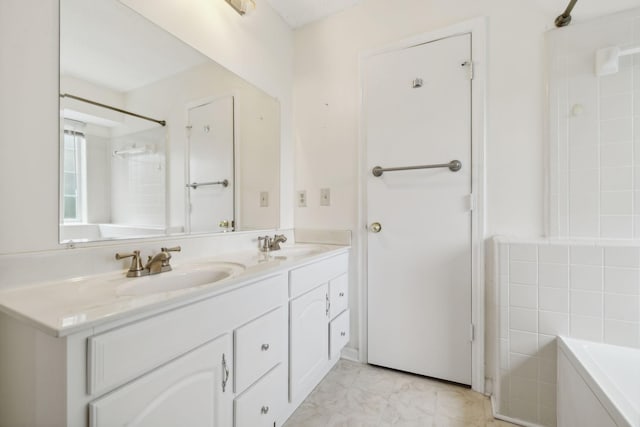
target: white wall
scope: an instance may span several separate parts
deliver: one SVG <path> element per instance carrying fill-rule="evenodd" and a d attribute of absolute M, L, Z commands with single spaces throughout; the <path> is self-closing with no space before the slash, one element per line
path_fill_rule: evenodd
<path fill-rule="evenodd" d="M 358 62 L 360 53 L 415 35 L 439 29 L 479 16 L 489 16 L 488 41 L 488 92 L 486 140 L 487 199 L 487 236 L 498 233 L 537 236 L 543 234 L 544 161 L 544 32 L 553 25 L 553 17 L 540 12 L 535 3 L 522 0 L 466 0 L 453 2 L 445 0 L 365 0 L 359 5 L 324 20 L 297 30 L 295 34 L 294 78 L 294 126 L 296 148 L 295 169 L 296 190 L 307 190 L 308 207 L 295 209 L 295 226 L 305 228 L 350 229 L 354 231 L 354 246 L 350 282 L 353 299 L 352 314 L 351 346 L 357 347 L 360 327 L 358 310 L 365 302 L 357 303 L 358 285 L 361 275 L 356 263 L 362 251 L 357 244 L 364 230 L 364 224 L 359 224 L 358 178 L 359 160 L 358 124 L 359 76 Z M 331 188 L 331 207 L 319 206 L 319 188 Z"/>
<path fill-rule="evenodd" d="M 56 1 L 44 2 L 37 0 L 5 0 L 0 3 L 0 140 L 0 196 L 2 210 L 0 216 L 0 254 L 58 249 L 58 5 Z M 282 107 L 283 155 L 282 187 L 284 195 L 292 193 L 291 131 L 291 96 L 292 32 L 266 4 L 261 4 L 256 13 L 244 18 L 235 13 L 225 2 L 204 0 L 174 0 L 154 1 L 132 0 L 126 2 L 223 65 L 280 99 Z M 281 227 L 292 226 L 291 197 L 282 196 Z"/>

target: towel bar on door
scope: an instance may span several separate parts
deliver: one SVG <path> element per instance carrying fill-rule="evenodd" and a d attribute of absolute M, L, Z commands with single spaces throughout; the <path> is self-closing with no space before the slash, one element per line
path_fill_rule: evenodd
<path fill-rule="evenodd" d="M 221 181 L 209 182 L 197 183 L 195 182 L 191 184 L 186 184 L 186 187 L 190 187 L 194 189 L 194 190 L 201 186 L 218 185 L 222 185 L 223 187 L 227 187 L 229 183 L 227 179 L 225 179 Z"/>
<path fill-rule="evenodd" d="M 388 168 L 384 168 L 377 166 L 372 169 L 372 174 L 376 177 L 382 176 L 384 172 L 393 171 L 400 171 L 421 169 L 440 168 L 449 168 L 453 172 L 459 171 L 462 167 L 462 163 L 457 160 L 453 160 L 448 163 L 442 164 L 422 165 L 416 166 L 398 167 Z"/>

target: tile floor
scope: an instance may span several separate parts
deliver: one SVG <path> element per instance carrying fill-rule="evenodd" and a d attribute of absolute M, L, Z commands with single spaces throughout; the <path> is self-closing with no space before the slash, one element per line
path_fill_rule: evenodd
<path fill-rule="evenodd" d="M 465 388 L 387 369 L 341 360 L 294 413 L 283 427 L 384 427 L 391 426 L 414 427 L 505 427 L 514 425 L 493 418 L 489 398 Z"/>

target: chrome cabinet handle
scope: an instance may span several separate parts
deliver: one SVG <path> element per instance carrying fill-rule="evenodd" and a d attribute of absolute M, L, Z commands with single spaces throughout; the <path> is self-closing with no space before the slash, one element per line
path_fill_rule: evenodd
<path fill-rule="evenodd" d="M 328 293 L 324 296 L 326 296 L 326 315 L 327 317 L 329 316 L 330 306 L 330 302 L 329 295 Z"/>
<path fill-rule="evenodd" d="M 270 346 L 269 344 L 262 344 L 261 349 L 262 351 L 266 351 L 269 350 Z"/>
<path fill-rule="evenodd" d="M 261 410 L 261 414 L 268 414 L 270 408 L 268 407 L 270 406 L 262 406 Z"/>
<path fill-rule="evenodd" d="M 339 297 L 344 297 L 345 293 L 344 295 L 344 292 L 340 292 L 339 295 Z"/>
<path fill-rule="evenodd" d="M 379 233 L 382 229 L 382 227 L 380 223 L 379 222 L 375 222 L 371 224 L 369 228 L 371 232 L 375 233 Z"/>
<path fill-rule="evenodd" d="M 346 332 L 343 331 L 339 334 L 344 337 L 345 335 L 346 337 Z"/>
<path fill-rule="evenodd" d="M 227 369 L 227 364 L 225 356 L 223 352 L 222 359 L 222 391 L 225 392 L 227 383 L 229 378 L 229 374 L 230 374 L 228 367 Z"/>

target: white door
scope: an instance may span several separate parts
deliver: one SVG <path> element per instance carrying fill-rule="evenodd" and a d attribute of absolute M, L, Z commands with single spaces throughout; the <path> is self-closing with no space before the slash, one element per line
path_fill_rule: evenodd
<path fill-rule="evenodd" d="M 234 212 L 234 114 L 233 97 L 229 96 L 218 99 L 206 104 L 189 109 L 188 113 L 189 143 L 189 160 L 188 164 L 189 174 L 188 189 L 189 213 L 189 224 L 191 232 L 208 232 L 229 231 L 233 228 Z"/>
<path fill-rule="evenodd" d="M 366 62 L 364 72 L 364 114 L 367 150 L 368 282 L 368 362 L 374 364 L 465 384 L 471 384 L 471 214 L 469 205 L 471 189 L 471 78 L 469 69 L 471 38 L 466 34 L 370 57 Z M 375 167 L 389 168 L 449 163 L 458 160 L 463 167 L 455 172 L 446 167 L 427 169 L 387 171 L 377 178 L 371 171 Z M 381 229 L 377 232 L 372 223 L 380 223 Z"/>
<path fill-rule="evenodd" d="M 186 426 L 193 427 L 232 427 L 232 388 L 229 376 L 232 371 L 230 364 L 232 360 L 230 335 L 225 335 L 96 400 L 89 405 L 90 427 L 164 427 Z"/>

